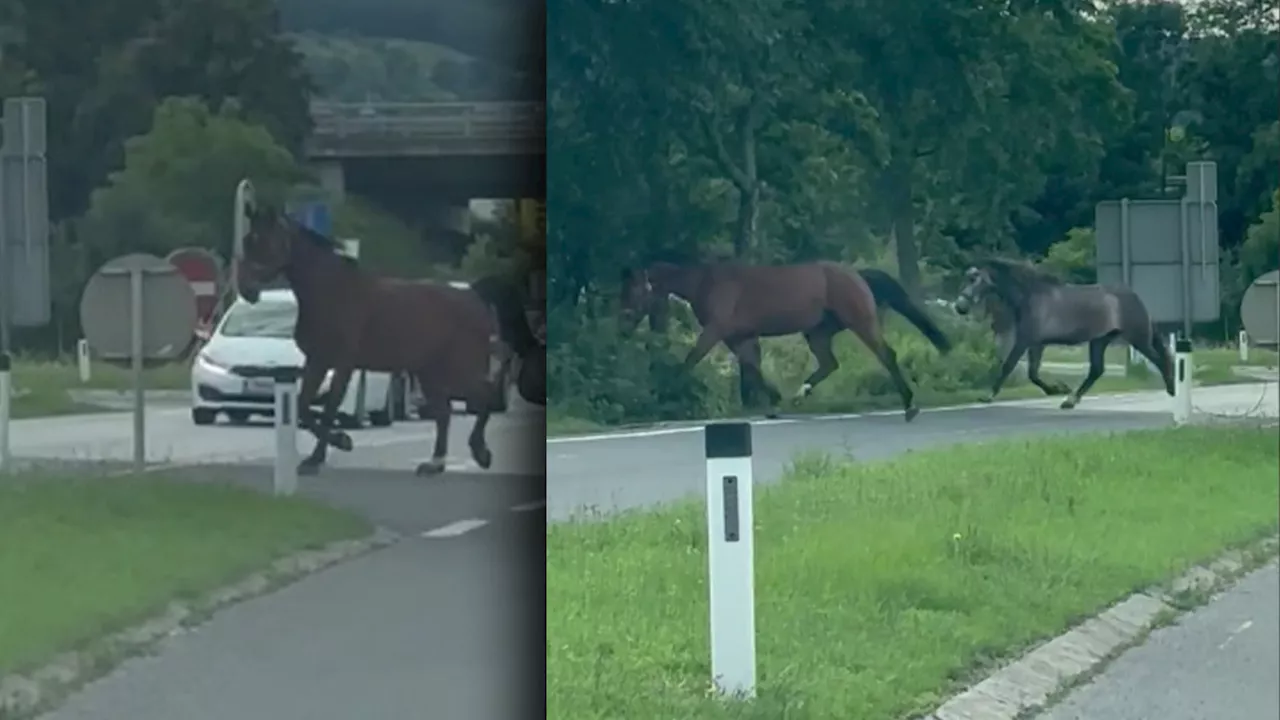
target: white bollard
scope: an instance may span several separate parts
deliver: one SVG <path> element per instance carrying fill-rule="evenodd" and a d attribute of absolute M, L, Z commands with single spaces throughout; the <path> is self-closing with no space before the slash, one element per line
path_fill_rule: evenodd
<path fill-rule="evenodd" d="M 297 471 L 298 458 L 297 447 L 297 379 L 294 373 L 281 373 L 274 376 L 275 409 L 276 453 L 273 476 L 273 491 L 275 495 L 292 495 L 296 492 L 298 480 Z"/>
<path fill-rule="evenodd" d="M 753 481 L 751 427 L 747 422 L 710 424 L 705 427 L 705 445 L 707 481 L 707 502 L 711 657 L 712 679 L 719 692 L 754 698 L 756 679 L 753 536 Z"/>
<path fill-rule="evenodd" d="M 0 473 L 10 469 L 10 423 L 12 388 L 11 377 L 12 361 L 8 352 L 0 352 Z"/>
<path fill-rule="evenodd" d="M 1249 347 L 1248 335 L 1246 331 L 1242 329 L 1239 331 L 1238 342 L 1240 357 L 1240 361 L 1244 363 L 1248 363 Z"/>
<path fill-rule="evenodd" d="M 1174 424 L 1183 425 L 1190 422 L 1192 414 L 1192 400 L 1191 396 L 1193 372 L 1191 343 L 1189 339 L 1179 337 L 1174 344 L 1175 349 L 1174 406 L 1173 410 Z"/>
<path fill-rule="evenodd" d="M 91 373 L 90 354 L 88 342 L 84 339 L 77 340 L 76 352 L 80 383 L 88 383 L 91 378 Z"/>

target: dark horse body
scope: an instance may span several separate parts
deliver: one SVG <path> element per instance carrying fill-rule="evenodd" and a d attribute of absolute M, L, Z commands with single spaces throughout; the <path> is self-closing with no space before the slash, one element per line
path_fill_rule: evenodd
<path fill-rule="evenodd" d="M 501 337 L 519 360 L 516 384 L 517 389 L 526 401 L 540 405 L 546 405 L 545 380 L 545 341 L 540 341 L 531 324 L 534 316 L 539 316 L 541 322 L 545 324 L 545 313 L 539 313 L 514 283 L 507 278 L 495 275 L 481 278 L 471 283 L 471 288 L 495 309 Z"/>
<path fill-rule="evenodd" d="M 444 471 L 451 411 L 449 397 L 462 397 L 477 418 L 468 442 L 475 462 L 487 469 L 493 459 L 484 436 L 496 392 L 490 360 L 495 327 L 489 307 L 478 293 L 441 284 L 378 277 L 361 270 L 351 259 L 340 255 L 336 242 L 310 230 L 271 209 L 249 209 L 249 231 L 238 271 L 240 294 L 250 303 L 256 302 L 263 284 L 282 274 L 295 294 L 299 310 L 294 339 L 305 357 L 299 396 L 299 422 L 317 438 L 315 447 L 299 466 L 300 473 L 314 474 L 325 461 L 328 444 L 348 452 L 354 446 L 348 434 L 330 429 L 354 370 L 413 373 L 422 387 L 425 403 L 437 426 L 432 461 L 418 465 L 417 474 L 432 474 Z M 310 406 L 328 372 L 333 371 L 322 415 L 317 423 Z"/>
<path fill-rule="evenodd" d="M 831 347 L 834 336 L 845 328 L 856 334 L 888 371 L 902 399 L 907 421 L 919 414 L 911 391 L 897 363 L 896 354 L 883 337 L 878 316 L 878 300 L 910 320 L 942 353 L 951 349 L 948 339 L 894 278 L 878 271 L 851 273 L 835 263 L 818 262 L 779 266 L 755 266 L 729 263 L 682 266 L 657 262 L 642 270 L 625 272 L 623 281 L 623 311 L 636 322 L 645 314 L 660 315 L 669 295 L 688 301 L 702 329 L 685 362 L 686 369 L 695 366 L 717 343 L 724 342 L 737 357 L 745 379 L 750 372 L 776 405 L 781 395 L 763 379 L 759 338 L 802 333 L 819 365 L 803 383 L 796 397 L 803 397 L 839 367 Z"/>
<path fill-rule="evenodd" d="M 967 283 L 956 302 L 957 312 L 964 314 L 980 303 L 995 311 L 993 326 L 1000 338 L 1002 325 L 1012 338 L 1003 342 L 1001 365 L 987 401 L 996 396 L 1024 353 L 1028 355 L 1028 378 L 1048 394 L 1069 393 L 1061 406 L 1065 409 L 1073 408 L 1105 371 L 1105 352 L 1108 344 L 1121 338 L 1160 369 L 1168 394 L 1174 395 L 1172 357 L 1162 338 L 1154 329 L 1145 306 L 1134 292 L 1125 287 L 1068 284 L 1027 264 L 1008 260 L 990 259 L 971 267 L 966 274 Z M 1073 393 L 1064 385 L 1049 385 L 1040 378 L 1039 371 L 1044 347 L 1048 345 L 1078 345 L 1089 344 L 1089 371 L 1081 384 Z"/>

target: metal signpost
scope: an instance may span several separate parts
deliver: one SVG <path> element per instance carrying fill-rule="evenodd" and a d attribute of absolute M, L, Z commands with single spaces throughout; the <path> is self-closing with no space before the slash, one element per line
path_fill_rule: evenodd
<path fill-rule="evenodd" d="M 234 210 L 231 275 L 232 290 L 239 296 L 238 272 L 239 268 L 239 262 L 244 256 L 244 240 L 249 231 L 249 222 L 247 211 L 255 202 L 255 192 L 254 187 L 250 180 L 244 179 L 238 183 L 235 195 Z"/>
<path fill-rule="evenodd" d="M 48 324 L 52 319 L 49 262 L 49 233 L 46 152 L 46 104 L 43 98 L 20 97 L 7 99 L 3 107 L 3 143 L 0 147 L 0 351 L 11 351 L 11 327 L 36 327 Z"/>
<path fill-rule="evenodd" d="M 189 283 L 172 264 L 161 258 L 140 253 L 121 256 L 106 263 L 91 277 L 84 290 L 80 306 L 80 319 L 87 343 L 102 361 L 131 367 L 134 387 L 133 450 L 134 471 L 140 472 L 145 469 L 145 395 L 143 371 L 147 365 L 163 364 L 179 359 L 188 347 L 196 324 L 196 300 Z"/>
<path fill-rule="evenodd" d="M 1184 182 L 1184 196 L 1175 200 L 1133 200 L 1128 198 L 1098 203 L 1095 212 L 1095 233 L 1098 283 L 1128 286 L 1143 300 L 1154 324 L 1181 326 L 1181 337 L 1174 336 L 1172 344 L 1189 346 L 1194 322 L 1216 322 L 1220 317 L 1218 213 L 1216 164 L 1211 162 L 1192 162 L 1187 164 L 1185 175 L 1173 178 Z M 1185 364 L 1187 393 L 1190 392 L 1192 367 L 1188 356 Z"/>
<path fill-rule="evenodd" d="M 711 657 L 712 681 L 721 693 L 754 697 L 756 681 L 753 522 L 753 481 L 751 424 L 743 422 L 709 424 L 705 428 L 706 479 Z"/>
<path fill-rule="evenodd" d="M 1275 270 L 1264 274 L 1253 281 L 1243 295 L 1240 307 L 1240 314 L 1244 330 L 1242 334 L 1242 343 L 1246 337 L 1255 346 L 1280 350 L 1280 270 Z M 1245 352 L 1242 348 L 1242 358 Z"/>

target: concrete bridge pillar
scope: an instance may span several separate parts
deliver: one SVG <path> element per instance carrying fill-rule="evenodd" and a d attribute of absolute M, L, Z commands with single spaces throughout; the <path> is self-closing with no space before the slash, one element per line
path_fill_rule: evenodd
<path fill-rule="evenodd" d="M 345 200 L 345 175 L 342 163 L 336 160 L 311 161 L 310 167 L 317 177 L 322 188 L 336 201 Z"/>

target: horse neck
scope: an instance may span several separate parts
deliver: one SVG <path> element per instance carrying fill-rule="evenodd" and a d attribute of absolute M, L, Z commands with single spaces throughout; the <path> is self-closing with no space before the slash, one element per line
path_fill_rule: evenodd
<path fill-rule="evenodd" d="M 696 297 L 703 278 L 705 268 L 701 266 L 680 266 L 663 264 L 652 267 L 650 274 L 652 279 L 658 281 L 654 284 L 660 292 L 672 294 L 688 302 L 692 302 Z"/>
<path fill-rule="evenodd" d="M 304 239 L 294 244 L 294 258 L 285 269 L 284 274 L 300 304 L 304 302 L 309 303 L 313 300 L 338 299 L 335 282 L 341 280 L 344 274 L 350 273 L 353 278 L 358 275 L 358 269 L 354 267 L 347 267 L 348 261 L 331 250 L 319 247 Z"/>

